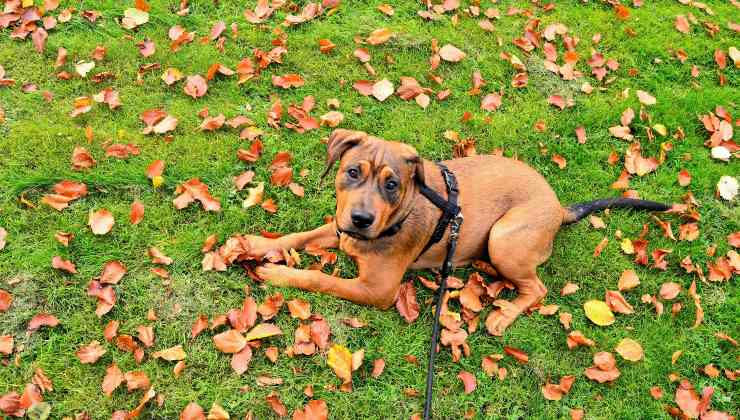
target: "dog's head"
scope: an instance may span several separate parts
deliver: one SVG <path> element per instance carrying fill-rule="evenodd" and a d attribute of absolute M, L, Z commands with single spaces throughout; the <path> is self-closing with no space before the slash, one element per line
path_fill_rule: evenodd
<path fill-rule="evenodd" d="M 335 181 L 337 203 L 336 220 L 338 229 L 358 239 L 373 239 L 378 237 L 382 232 L 407 216 L 410 212 L 416 187 L 415 179 L 423 182 L 423 164 L 414 147 L 401 143 L 368 136 L 365 132 L 337 129 L 330 136 L 327 145 L 327 166 L 324 177 L 337 160 L 341 161 Z"/>

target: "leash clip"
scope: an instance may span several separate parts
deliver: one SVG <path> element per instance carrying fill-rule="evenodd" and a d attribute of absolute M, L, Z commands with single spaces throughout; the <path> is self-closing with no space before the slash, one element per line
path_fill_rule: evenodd
<path fill-rule="evenodd" d="M 460 229 L 464 219 L 463 215 L 461 209 L 450 223 L 451 225 L 450 240 L 457 240 L 458 238 Z"/>

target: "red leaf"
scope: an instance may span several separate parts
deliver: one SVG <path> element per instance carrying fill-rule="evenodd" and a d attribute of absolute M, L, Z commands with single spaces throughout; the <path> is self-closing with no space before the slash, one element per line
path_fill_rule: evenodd
<path fill-rule="evenodd" d="M 693 418 L 699 417 L 700 413 L 699 406 L 701 402 L 691 383 L 684 379 L 680 383 L 676 391 L 675 397 L 675 401 L 686 416 Z"/>
<path fill-rule="evenodd" d="M 548 103 L 559 108 L 560 110 L 564 109 L 566 105 L 565 101 L 563 97 L 558 95 L 552 95 L 548 97 Z"/>

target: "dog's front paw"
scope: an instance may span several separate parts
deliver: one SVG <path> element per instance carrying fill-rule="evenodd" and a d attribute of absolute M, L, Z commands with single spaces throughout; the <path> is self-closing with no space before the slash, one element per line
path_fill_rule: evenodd
<path fill-rule="evenodd" d="M 272 285 L 280 287 L 288 287 L 292 285 L 290 280 L 293 269 L 287 266 L 268 263 L 261 266 L 256 267 L 256 274 L 264 281 Z"/>
<path fill-rule="evenodd" d="M 507 327 L 512 324 L 515 319 L 516 318 L 506 314 L 500 309 L 491 312 L 487 318 L 485 324 L 489 334 L 496 336 L 502 336 Z"/>

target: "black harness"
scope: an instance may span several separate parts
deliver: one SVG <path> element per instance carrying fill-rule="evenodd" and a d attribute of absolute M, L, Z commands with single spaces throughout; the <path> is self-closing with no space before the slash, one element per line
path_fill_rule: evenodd
<path fill-rule="evenodd" d="M 435 191 L 417 179 L 420 193 L 442 211 L 441 215 L 431 237 L 419 255 L 423 254 L 433 245 L 442 239 L 448 226 L 450 226 L 450 235 L 445 259 L 441 268 L 440 283 L 437 294 L 427 371 L 424 416 L 425 420 L 430 419 L 433 387 L 433 371 L 436 354 L 436 350 L 440 329 L 439 321 L 444 293 L 447 289 L 446 282 L 452 268 L 452 260 L 455 253 L 459 233 L 463 220 L 461 208 L 458 204 L 459 191 L 456 176 L 444 165 L 438 162 L 446 187 L 448 197 L 447 201 Z M 392 236 L 399 232 L 403 223 L 410 213 L 409 213 L 380 234 L 377 238 Z M 364 239 L 355 236 L 350 232 L 337 231 L 337 235 L 344 233 L 357 239 Z"/>

